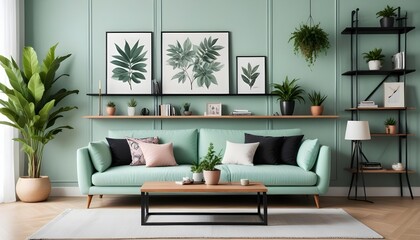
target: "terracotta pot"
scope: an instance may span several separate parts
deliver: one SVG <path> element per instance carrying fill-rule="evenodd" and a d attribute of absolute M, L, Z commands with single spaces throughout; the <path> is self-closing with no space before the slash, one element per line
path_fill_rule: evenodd
<path fill-rule="evenodd" d="M 106 110 L 107 114 L 111 116 L 115 114 L 116 108 L 114 107 L 107 107 Z"/>
<path fill-rule="evenodd" d="M 16 191 L 17 195 L 21 201 L 30 203 L 31 202 L 39 202 L 47 200 L 51 191 L 51 184 L 48 176 L 42 176 L 39 178 L 30 178 L 25 176 L 19 178 L 16 187 Z"/>
<path fill-rule="evenodd" d="M 220 170 L 216 170 L 214 171 L 203 171 L 204 178 L 206 186 L 207 185 L 217 185 L 219 182 L 221 172 Z"/>
<path fill-rule="evenodd" d="M 311 113 L 313 116 L 317 116 L 322 115 L 324 109 L 323 106 L 311 106 L 310 111 L 311 109 Z"/>
<path fill-rule="evenodd" d="M 387 125 L 386 128 L 386 133 L 389 134 L 397 134 L 397 126 L 395 125 Z"/>

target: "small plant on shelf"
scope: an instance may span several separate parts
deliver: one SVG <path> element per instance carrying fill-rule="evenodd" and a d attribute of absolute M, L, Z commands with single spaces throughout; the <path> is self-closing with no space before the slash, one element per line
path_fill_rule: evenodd
<path fill-rule="evenodd" d="M 106 107 L 107 114 L 111 116 L 115 114 L 116 108 L 116 106 L 114 102 L 110 101 L 107 104 L 107 109 Z"/>
<path fill-rule="evenodd" d="M 128 103 L 128 107 L 127 112 L 128 112 L 128 116 L 134 116 L 135 114 L 135 108 L 137 105 L 137 101 L 133 98 L 132 97 Z"/>
<path fill-rule="evenodd" d="M 132 97 L 128 103 L 128 107 L 136 107 L 137 105 L 137 101 L 133 98 Z"/>
<path fill-rule="evenodd" d="M 380 26 L 383 27 L 393 27 L 394 25 L 394 17 L 397 16 L 395 12 L 398 8 L 387 5 L 383 10 L 377 12 L 376 14 L 378 18 L 382 18 L 380 20 Z"/>
<path fill-rule="evenodd" d="M 395 118 L 390 117 L 388 118 L 384 121 L 385 129 L 387 134 L 395 134 L 397 133 L 396 124 L 397 122 Z"/>
<path fill-rule="evenodd" d="M 302 95 L 305 91 L 298 85 L 297 84 L 298 79 L 292 79 L 290 82 L 287 75 L 285 79 L 281 84 L 273 83 L 273 87 L 274 89 L 271 93 L 277 95 L 278 99 L 276 99 L 280 101 L 280 108 L 282 115 L 293 115 L 295 100 L 306 102 Z"/>
<path fill-rule="evenodd" d="M 322 105 L 325 100 L 326 100 L 327 96 L 320 93 L 322 92 L 318 91 L 313 91 L 310 93 L 308 93 L 308 98 L 310 101 L 312 105 L 311 108 L 311 112 L 313 116 L 315 116 L 322 115 L 323 111 L 323 107 Z"/>
<path fill-rule="evenodd" d="M 186 104 L 185 102 L 183 106 L 184 110 L 184 115 L 188 115 L 186 116 L 192 115 L 192 111 L 190 111 L 190 106 L 192 105 L 188 102 L 186 102 Z"/>
<path fill-rule="evenodd" d="M 374 49 L 368 52 L 364 52 L 363 54 L 363 58 L 365 59 L 368 64 L 369 68 L 369 70 L 378 70 L 382 67 L 382 63 L 385 57 L 386 56 L 382 54 L 382 49 L 380 48 L 374 48 Z"/>

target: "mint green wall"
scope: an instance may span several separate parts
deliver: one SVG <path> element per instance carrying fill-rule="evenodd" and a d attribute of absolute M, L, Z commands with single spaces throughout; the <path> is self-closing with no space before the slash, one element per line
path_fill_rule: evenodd
<path fill-rule="evenodd" d="M 344 140 L 345 125 L 351 114 L 342 110 L 349 107 L 349 96 L 350 78 L 340 74 L 349 69 L 349 35 L 341 35 L 341 31 L 350 24 L 350 12 L 359 6 L 361 26 L 375 26 L 379 23 L 375 13 L 387 4 L 400 6 L 409 13 L 409 25 L 420 27 L 420 7 L 417 0 L 392 1 L 388 0 L 320 0 L 312 1 L 312 14 L 315 22 L 321 22 L 321 26 L 329 35 L 331 46 L 326 56 L 321 55 L 311 70 L 302 58 L 293 54 L 292 44 L 288 42 L 290 35 L 299 24 L 307 22 L 309 11 L 309 0 L 107 0 L 27 0 L 25 4 L 26 44 L 34 46 L 43 55 L 51 45 L 59 41 L 58 54 L 73 53 L 72 57 L 63 66 L 62 71 L 71 75 L 64 84 L 68 88 L 76 88 L 80 90 L 79 96 L 68 99 L 68 103 L 78 105 L 80 109 L 66 116 L 65 123 L 75 126 L 75 130 L 65 132 L 47 146 L 42 173 L 50 176 L 54 186 L 73 186 L 77 185 L 76 170 L 76 149 L 91 141 L 104 139 L 109 129 L 140 129 L 225 128 L 240 129 L 301 128 L 307 138 L 319 138 L 322 143 L 332 147 L 332 186 L 347 186 L 350 175 L 342 169 L 350 164 L 350 143 Z M 86 93 L 97 92 L 99 80 L 105 83 L 105 31 L 153 31 L 153 48 L 154 78 L 161 79 L 161 58 L 160 41 L 161 31 L 196 31 L 227 31 L 231 32 L 230 69 L 230 92 L 236 92 L 235 56 L 249 56 L 256 55 L 267 56 L 267 77 L 269 83 L 282 81 L 287 76 L 298 79 L 305 90 L 319 90 L 328 95 L 325 114 L 340 115 L 338 120 L 196 120 L 93 120 L 81 119 L 85 115 L 94 115 L 98 113 L 98 97 L 86 97 Z M 206 102 L 223 102 L 225 113 L 237 108 L 246 108 L 258 114 L 269 115 L 279 111 L 278 103 L 275 98 L 262 96 L 202 97 L 175 97 L 164 97 L 163 102 L 179 105 L 187 101 L 192 102 L 192 110 L 197 114 L 203 114 Z M 385 138 L 365 143 L 365 150 L 370 160 L 383 159 L 384 166 L 395 162 L 396 152 L 391 146 L 398 144 L 395 139 Z M 391 36 L 363 36 L 360 41 L 362 51 L 378 46 L 383 48 L 388 57 L 395 52 L 396 38 Z M 418 68 L 416 61 L 420 56 L 420 49 L 416 46 L 420 36 L 418 29 L 409 34 L 408 67 Z M 420 106 L 418 97 L 419 93 L 418 73 L 408 75 L 407 103 L 411 106 Z M 397 176 L 372 175 L 367 178 L 369 186 L 398 186 Z M 415 158 L 418 154 L 419 137 L 409 137 L 411 167 L 420 173 L 420 166 Z M 419 111 L 409 111 L 410 132 L 420 136 Z M 104 97 L 104 104 L 109 100 L 115 101 L 118 107 L 117 114 L 126 114 L 126 103 L 130 97 Z M 382 131 L 382 120 L 392 112 L 383 115 L 363 114 L 368 117 L 373 130 Z M 136 97 L 140 107 L 153 108 L 153 97 Z M 297 105 L 295 114 L 309 114 L 309 102 Z M 376 77 L 369 77 L 362 82 L 369 87 L 380 79 Z M 420 186 L 419 173 L 411 176 L 412 185 Z M 383 95 L 379 94 L 373 98 L 380 103 Z M 371 91 L 364 86 L 362 92 Z"/>

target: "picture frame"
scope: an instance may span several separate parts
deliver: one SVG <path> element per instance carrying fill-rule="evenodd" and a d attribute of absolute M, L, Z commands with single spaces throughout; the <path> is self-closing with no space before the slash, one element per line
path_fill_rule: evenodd
<path fill-rule="evenodd" d="M 236 72 L 237 80 L 236 84 L 237 88 L 237 94 L 266 94 L 266 56 L 236 56 Z"/>
<path fill-rule="evenodd" d="M 206 111 L 206 115 L 209 116 L 222 116 L 222 103 L 207 103 Z"/>
<path fill-rule="evenodd" d="M 229 94 L 229 72 L 230 52 L 229 48 L 230 34 L 228 31 L 212 31 L 208 32 L 202 31 L 192 31 L 190 32 L 162 32 L 161 50 L 162 56 L 161 58 L 162 62 L 162 80 L 161 82 L 163 94 Z"/>
<path fill-rule="evenodd" d="M 106 32 L 106 92 L 109 94 L 152 94 L 152 84 L 153 74 L 152 59 L 153 55 L 152 36 L 152 32 Z"/>
<path fill-rule="evenodd" d="M 385 83 L 384 84 L 384 107 L 405 107 L 405 92 L 404 83 L 402 82 L 387 82 Z"/>

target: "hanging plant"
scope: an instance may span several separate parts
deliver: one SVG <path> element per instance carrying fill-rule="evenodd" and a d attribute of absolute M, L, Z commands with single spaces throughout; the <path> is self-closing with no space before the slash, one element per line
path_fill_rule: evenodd
<path fill-rule="evenodd" d="M 305 59 L 306 62 L 308 62 L 308 66 L 314 65 L 314 63 L 321 52 L 325 52 L 326 55 L 330 45 L 328 38 L 328 34 L 319 26 L 321 24 L 315 24 L 311 14 L 311 0 L 309 2 L 309 17 L 307 23 L 302 25 L 298 28 L 296 28 L 289 40 L 289 42 L 293 40 L 294 42 L 294 52 L 297 56 L 300 53 Z"/>

